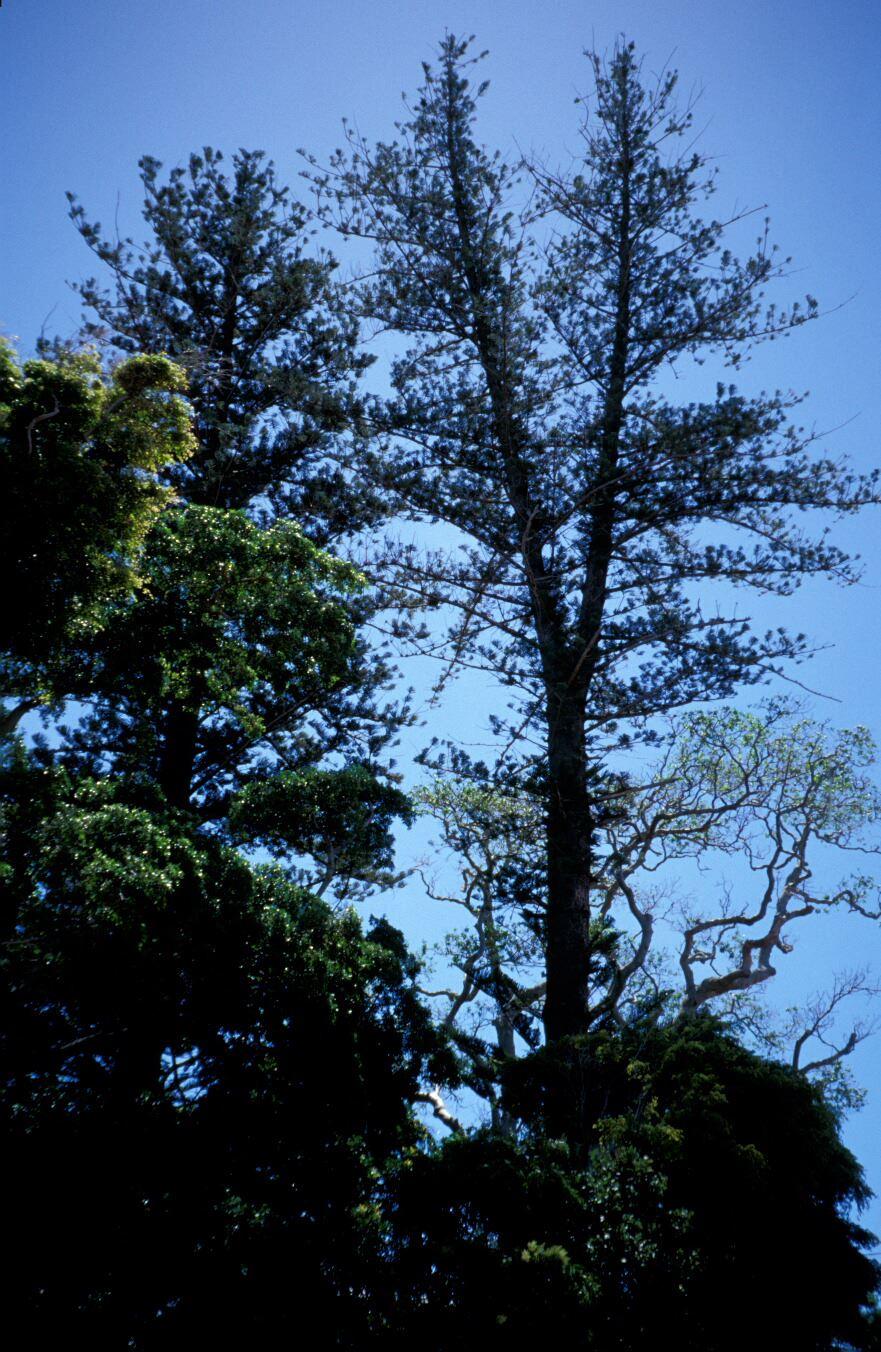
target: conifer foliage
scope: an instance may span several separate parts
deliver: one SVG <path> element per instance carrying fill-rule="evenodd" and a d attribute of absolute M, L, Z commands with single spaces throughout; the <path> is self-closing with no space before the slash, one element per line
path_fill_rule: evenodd
<path fill-rule="evenodd" d="M 528 162 L 513 168 L 481 144 L 475 125 L 486 82 L 475 87 L 469 43 L 447 36 L 395 141 L 370 145 L 355 133 L 315 181 L 324 218 L 345 235 L 373 242 L 375 261 L 358 294 L 361 315 L 401 340 L 391 398 L 373 404 L 374 426 L 390 440 L 376 473 L 402 514 L 455 528 L 462 548 L 425 554 L 409 544 L 390 549 L 375 568 L 402 602 L 451 607 L 458 618 L 448 633 L 448 664 L 476 664 L 496 673 L 513 694 L 513 714 L 499 723 L 506 759 L 517 761 L 546 818 L 546 1037 L 583 1034 L 589 1025 L 597 833 L 621 785 L 606 769 L 606 751 L 663 711 L 728 696 L 805 654 L 805 636 L 756 632 L 735 605 L 735 589 L 787 595 L 810 575 L 852 580 L 854 566 L 821 530 L 811 533 L 809 513 L 849 513 L 877 497 L 877 478 L 857 478 L 843 465 L 813 453 L 812 437 L 790 421 L 797 396 L 741 393 L 732 382 L 714 382 L 686 405 L 671 398 L 669 373 L 715 358 L 734 373 L 755 344 L 789 333 L 815 314 L 813 298 L 782 311 L 763 301 L 764 288 L 784 270 L 763 230 L 753 254 L 741 261 L 725 246 L 726 225 L 701 210 L 715 183 L 704 158 L 686 144 L 691 117 L 674 103 L 675 75 L 646 82 L 631 44 L 618 45 L 608 65 L 595 58 L 577 162 L 562 173 Z"/>
<path fill-rule="evenodd" d="M 273 164 L 259 151 L 239 151 L 227 172 L 222 154 L 208 147 L 163 178 L 160 161 L 146 155 L 140 162 L 147 241 L 103 239 L 100 224 L 88 220 L 84 206 L 70 193 L 72 219 L 110 276 L 110 290 L 93 278 L 78 287 L 90 316 L 85 334 L 118 353 L 166 353 L 186 369 L 198 448 L 185 467 L 171 476 L 177 490 L 194 503 L 240 509 L 260 497 L 262 508 L 293 515 L 316 541 L 350 531 L 381 509 L 376 501 L 337 466 L 346 445 L 340 434 L 355 414 L 353 381 L 368 361 L 355 350 L 359 332 L 333 286 L 333 259 L 309 252 L 310 215 L 278 181 Z"/>

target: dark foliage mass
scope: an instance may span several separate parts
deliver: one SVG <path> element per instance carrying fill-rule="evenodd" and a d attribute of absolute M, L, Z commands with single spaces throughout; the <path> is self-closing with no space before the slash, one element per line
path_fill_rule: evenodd
<path fill-rule="evenodd" d="M 869 1194 L 831 1106 L 803 1074 L 748 1051 L 723 1021 L 663 1001 L 584 1003 L 596 972 L 621 973 L 620 934 L 589 912 L 598 883 L 623 877 L 624 854 L 598 859 L 599 825 L 638 810 L 621 785 L 616 809 L 597 747 L 611 724 L 726 690 L 802 645 L 705 619 L 689 588 L 718 575 L 786 592 L 807 572 L 847 571 L 843 555 L 794 531 L 789 508 L 855 508 L 874 491 L 829 462 L 811 463 L 780 402 L 720 391 L 715 401 L 676 410 L 648 390 L 649 377 L 674 354 L 741 346 L 798 316 L 759 321 L 756 290 L 774 271 L 765 254 L 701 280 L 721 229 L 692 215 L 697 159 L 661 166 L 656 143 L 685 127 L 668 108 L 673 85 L 644 92 L 630 47 L 597 73 L 599 131 L 587 135 L 586 170 L 569 181 L 535 170 L 540 212 L 565 219 L 540 269 L 503 202 L 512 176 L 474 142 L 465 46 L 448 39 L 398 145 L 353 149 L 322 182 L 346 230 L 378 241 L 377 279 L 341 299 L 330 257 L 306 251 L 309 221 L 261 154 L 203 152 L 163 180 L 158 162 L 142 160 L 148 242 L 108 244 L 74 201 L 73 219 L 111 275 L 111 291 L 86 282 L 87 335 L 115 358 L 50 345 L 24 367 L 0 348 L 0 503 L 4 575 L 12 581 L 0 628 L 0 693 L 10 701 L 0 731 L 0 1128 L 8 1257 L 3 1317 L 32 1346 L 157 1349 L 209 1346 L 468 1349 L 543 1343 L 610 1352 L 672 1340 L 684 1352 L 877 1347 L 870 1307 L 878 1273 L 853 1215 Z M 435 1016 L 418 989 L 419 964 L 392 925 L 348 906 L 394 882 L 393 829 L 413 816 L 387 754 L 409 712 L 384 702 L 391 671 L 363 635 L 382 603 L 462 606 L 451 659 L 489 661 L 523 696 L 543 751 L 461 793 L 424 795 L 463 856 L 482 832 L 490 887 L 471 977 L 497 1010 L 498 1046 Z M 372 561 L 381 589 L 328 549 L 399 512 L 445 520 L 472 538 L 459 567 L 389 550 Z M 415 337 L 388 402 L 359 396 L 358 312 Z M 492 909 L 498 898 L 519 915 L 529 959 L 543 967 L 527 1007 Z M 458 1122 L 441 1095 L 464 1085 L 492 1103 L 489 1123 Z M 758 538 L 754 552 L 692 536 L 708 520 Z M 708 775 L 723 783 L 708 752 L 685 789 Z M 426 1125 L 429 1107 L 448 1130 L 441 1140 Z M 659 229 L 681 243 L 661 253 Z"/>
<path fill-rule="evenodd" d="M 382 504 L 339 468 L 345 443 L 338 434 L 351 429 L 358 412 L 353 382 L 369 360 L 357 354 L 357 326 L 332 286 L 333 261 L 327 256 L 310 257 L 303 251 L 309 235 L 309 215 L 276 180 L 274 168 L 260 152 L 238 152 L 227 175 L 220 152 L 207 148 L 161 180 L 161 163 L 146 155 L 140 164 L 144 195 L 143 215 L 152 237 L 140 248 L 130 240 L 109 243 L 71 194 L 71 217 L 113 279 L 109 292 L 92 279 L 78 288 L 92 317 L 85 327 L 86 336 L 121 353 L 165 352 L 186 369 L 198 446 L 188 464 L 168 476 L 190 500 L 211 506 L 244 507 L 259 497 L 270 511 L 293 515 L 312 537 L 321 540 L 351 530 L 382 513 Z"/>
<path fill-rule="evenodd" d="M 416 1147 L 420 1134 L 409 1107 L 426 1072 L 448 1074 L 426 1012 L 418 1007 L 400 938 L 381 923 L 365 934 L 352 914 L 341 917 L 275 871 L 257 871 L 219 842 L 201 838 L 188 817 L 164 806 L 154 786 L 73 780 L 18 750 L 4 764 L 5 885 L 2 1086 L 6 1219 L 18 1240 L 7 1264 L 16 1308 L 38 1343 L 76 1335 L 96 1346 L 183 1346 L 203 1336 L 266 1337 L 278 1324 L 292 1330 L 305 1307 L 335 1331 L 325 1345 L 353 1346 L 372 1316 L 365 1299 L 382 1258 L 376 1180 L 389 1159 Z"/>
<path fill-rule="evenodd" d="M 514 1135 L 484 1132 L 448 1141 L 440 1151 L 423 1158 L 402 1185 L 400 1269 L 405 1278 L 401 1304 L 416 1295 L 411 1328 L 428 1347 L 509 1346 L 512 1339 L 550 1337 L 572 1347 L 597 1349 L 640 1348 L 675 1327 L 679 1347 L 728 1352 L 748 1342 L 760 1348 L 827 1349 L 864 1336 L 860 1308 L 873 1291 L 877 1270 L 859 1248 L 871 1238 L 845 1216 L 848 1206 L 866 1197 L 859 1167 L 838 1140 L 836 1120 L 818 1092 L 796 1073 L 746 1052 L 711 1019 L 704 1018 L 659 1030 L 648 1025 L 604 1029 L 513 1063 L 505 1079 L 506 1107 L 520 1125 Z"/>

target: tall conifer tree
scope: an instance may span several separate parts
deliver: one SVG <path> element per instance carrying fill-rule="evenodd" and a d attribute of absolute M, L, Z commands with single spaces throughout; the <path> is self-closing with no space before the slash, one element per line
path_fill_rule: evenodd
<path fill-rule="evenodd" d="M 159 161 L 145 156 L 140 163 L 148 241 L 107 241 L 72 195 L 70 214 L 87 242 L 110 273 L 110 290 L 93 278 L 78 288 L 89 312 L 85 335 L 115 353 L 166 352 L 187 371 L 196 447 L 185 465 L 168 472 L 180 508 L 152 538 L 149 554 L 150 586 L 139 608 L 117 618 L 92 710 L 69 741 L 78 767 L 147 765 L 177 807 L 196 806 L 204 821 L 224 822 L 230 797 L 248 778 L 283 770 L 295 779 L 330 753 L 349 774 L 346 786 L 366 822 L 382 791 L 369 776 L 408 714 L 383 694 L 390 676 L 385 660 L 352 631 L 345 679 L 327 680 L 320 653 L 303 669 L 297 601 L 302 533 L 321 545 L 373 522 L 384 508 L 365 478 L 350 472 L 360 417 L 355 385 L 367 359 L 357 354 L 358 325 L 339 300 L 329 255 L 308 251 L 310 216 L 278 182 L 274 167 L 261 152 L 238 151 L 228 170 L 220 153 L 208 148 L 163 178 Z M 320 848 L 321 863 L 308 877 L 329 887 L 342 869 L 339 889 L 352 896 L 345 850 Z M 372 606 L 363 586 L 348 586 L 347 606 L 356 629 Z M 228 674 L 217 676 L 218 641 L 239 652 Z"/>
<path fill-rule="evenodd" d="M 465 544 L 427 556 L 410 547 L 390 549 L 376 570 L 403 599 L 453 607 L 460 617 L 450 630 L 446 658 L 492 670 L 515 693 L 515 714 L 502 729 L 544 811 L 547 879 L 544 924 L 547 976 L 544 1024 L 549 1040 L 584 1032 L 589 1022 L 588 990 L 597 934 L 592 911 L 597 826 L 614 805 L 618 782 L 606 769 L 607 751 L 662 711 L 726 696 L 801 657 L 809 648 L 804 636 L 754 630 L 732 600 L 732 588 L 786 596 L 809 576 L 852 580 L 853 566 L 827 535 L 804 524 L 811 513 L 846 514 L 877 498 L 876 479 L 859 480 L 838 462 L 812 453 L 811 437 L 789 421 L 796 396 L 745 393 L 722 381 L 686 405 L 671 396 L 670 371 L 712 357 L 733 370 L 755 344 L 788 332 L 815 314 L 813 299 L 784 311 L 764 307 L 763 291 L 782 271 L 764 231 L 753 254 L 740 262 L 724 245 L 726 225 L 700 210 L 715 183 L 701 154 L 683 147 L 691 116 L 675 109 L 673 74 L 647 84 L 631 45 L 619 45 L 607 67 L 597 58 L 578 160 L 565 174 L 526 164 L 512 168 L 478 141 L 474 125 L 484 84 L 472 88 L 468 43 L 447 36 L 396 141 L 371 146 L 353 133 L 326 171 L 314 169 L 323 215 L 345 234 L 375 243 L 376 265 L 359 292 L 360 312 L 405 346 L 393 368 L 394 397 L 373 404 L 374 427 L 392 441 L 377 474 L 402 514 L 453 527 Z M 711 587 L 723 583 L 718 606 L 707 604 Z"/>

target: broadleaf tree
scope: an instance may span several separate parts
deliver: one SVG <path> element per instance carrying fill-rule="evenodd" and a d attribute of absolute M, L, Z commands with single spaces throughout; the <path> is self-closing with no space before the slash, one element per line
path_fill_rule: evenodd
<path fill-rule="evenodd" d="M 8 344 L 0 341 L 0 542 L 0 557 L 5 584 L 0 631 L 0 696 L 14 701 L 3 720 L 11 728 L 30 708 L 85 691 L 94 677 L 93 641 L 106 625 L 111 609 L 142 586 L 138 568 L 145 538 L 172 494 L 158 479 L 188 458 L 195 449 L 184 372 L 162 354 L 129 357 L 105 377 L 95 351 L 62 350 L 55 360 L 32 360 L 20 365 Z"/>
<path fill-rule="evenodd" d="M 348 599 L 364 585 L 355 569 L 314 545 L 291 520 L 256 521 L 241 510 L 175 501 L 152 474 L 191 445 L 187 409 L 175 400 L 181 372 L 164 357 L 130 358 L 105 382 L 91 358 L 27 364 L 12 424 L 33 431 L 33 456 L 47 477 L 55 463 L 61 480 L 46 512 L 59 542 L 84 564 L 67 572 L 45 541 L 21 565 L 49 578 L 51 690 L 27 625 L 4 629 L 2 653 L 23 704 L 52 697 L 51 738 L 4 729 L 0 744 L 0 1128 L 8 1219 L 17 1249 L 7 1268 L 6 1318 L 42 1344 L 74 1336 L 96 1347 L 183 1347 L 206 1335 L 218 1341 L 297 1335 L 304 1307 L 326 1328 L 328 1346 L 362 1347 L 382 1325 L 387 1218 L 382 1179 L 426 1134 L 413 1109 L 426 1081 L 455 1077 L 455 1066 L 414 987 L 415 966 L 399 934 L 382 919 L 366 927 L 302 886 L 310 880 L 341 898 L 389 873 L 392 819 L 409 811 L 406 798 L 357 755 L 365 674 Z M 72 420 L 63 401 L 51 437 L 37 424 L 28 383 L 80 397 Z M 97 479 L 107 513 L 95 517 L 72 489 Z M 32 463 L 6 455 L 1 467 L 15 488 Z M 270 837 L 277 862 L 260 863 L 255 850 Z M 116 390 L 140 390 L 133 408 Z M 105 433 L 106 403 L 120 408 Z"/>
<path fill-rule="evenodd" d="M 806 923 L 835 911 L 869 923 L 879 920 L 878 879 L 865 871 L 878 851 L 879 794 L 870 774 L 876 755 L 866 728 L 840 732 L 804 716 L 793 702 L 776 698 L 748 711 L 726 707 L 686 713 L 666 721 L 664 748 L 655 761 L 630 778 L 596 837 L 602 863 L 595 876 L 596 926 L 589 992 L 591 1024 L 610 1016 L 621 1029 L 633 1018 L 658 1024 L 711 1011 L 756 1045 L 807 1073 L 840 1079 L 837 1092 L 846 1092 L 845 1059 L 876 1026 L 865 1004 L 877 991 L 877 981 L 866 966 L 840 969 L 831 955 L 827 984 L 804 1004 L 777 1015 L 759 1000 L 791 954 Z M 534 798 L 498 783 L 447 777 L 416 793 L 417 809 L 436 823 L 441 836 L 424 880 L 428 895 L 466 918 L 441 949 L 457 976 L 442 988 L 425 987 L 439 1002 L 444 1023 L 477 1034 L 494 1025 L 497 1051 L 507 1057 L 538 1043 L 545 988 L 542 913 L 546 883 L 541 812 Z M 856 1003 L 864 1007 L 855 1019 L 847 1017 Z M 484 1075 L 484 1088 L 492 1093 L 492 1077 Z"/>

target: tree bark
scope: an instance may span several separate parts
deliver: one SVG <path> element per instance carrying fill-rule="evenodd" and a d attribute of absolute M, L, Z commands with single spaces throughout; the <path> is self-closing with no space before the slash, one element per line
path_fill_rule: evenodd
<path fill-rule="evenodd" d="M 548 756 L 547 843 L 548 881 L 546 932 L 547 993 L 544 1012 L 545 1033 L 548 1043 L 585 1032 L 589 1021 L 589 991 L 591 960 L 590 912 L 592 860 L 592 835 L 584 738 L 584 710 L 577 696 L 564 692 L 548 702 Z"/>

